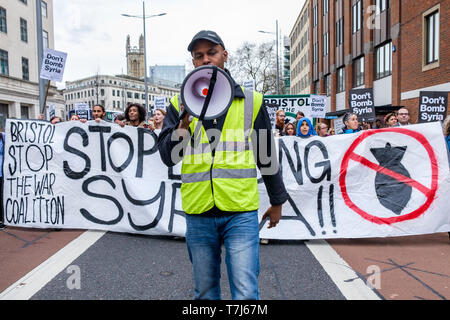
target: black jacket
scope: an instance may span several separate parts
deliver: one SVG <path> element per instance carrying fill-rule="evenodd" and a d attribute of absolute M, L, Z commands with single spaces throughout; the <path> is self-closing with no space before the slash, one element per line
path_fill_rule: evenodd
<path fill-rule="evenodd" d="M 178 127 L 180 121 L 178 112 L 172 104 L 170 104 L 165 117 L 162 130 L 158 138 L 158 146 L 162 161 L 169 167 L 176 165 L 171 159 L 171 155 L 173 148 L 182 141 L 171 141 L 172 132 Z M 270 119 L 264 104 L 255 119 L 254 128 L 257 140 L 253 145 L 257 148 L 261 142 L 260 139 L 266 136 L 267 156 L 273 161 L 278 161 L 274 141 Z M 270 200 L 271 205 L 279 205 L 284 203 L 288 198 L 288 194 L 285 188 L 280 171 L 278 169 L 278 173 L 273 175 L 266 175 L 262 174 L 263 181 L 266 187 Z M 221 131 L 223 127 L 227 113 L 215 120 L 207 120 L 203 121 L 203 125 L 206 131 L 213 128 Z M 235 83 L 234 88 L 234 98 L 245 98 L 244 93 L 239 85 Z M 271 164 L 262 164 L 260 157 L 259 152 L 255 151 L 257 165 L 260 170 L 265 167 L 269 167 Z M 217 208 L 215 207 L 206 213 L 210 214 L 224 214 Z M 260 136 L 257 132 L 261 130 L 267 130 L 267 134 Z M 209 137 L 211 144 L 211 138 Z"/>

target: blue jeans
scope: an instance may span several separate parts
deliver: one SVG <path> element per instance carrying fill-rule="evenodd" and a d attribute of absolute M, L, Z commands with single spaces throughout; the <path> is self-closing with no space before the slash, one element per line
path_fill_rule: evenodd
<path fill-rule="evenodd" d="M 195 292 L 194 299 L 203 299 L 220 300 L 221 254 L 222 241 L 226 250 L 226 263 L 232 299 L 243 300 L 259 300 L 258 278 L 260 269 L 259 260 L 259 231 L 257 210 L 251 212 L 230 214 L 219 217 L 204 217 L 200 215 L 185 215 L 187 227 L 186 240 L 189 256 L 193 266 Z"/>

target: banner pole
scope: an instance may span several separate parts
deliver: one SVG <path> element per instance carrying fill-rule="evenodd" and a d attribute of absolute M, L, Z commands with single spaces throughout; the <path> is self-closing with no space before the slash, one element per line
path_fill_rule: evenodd
<path fill-rule="evenodd" d="M 41 110 L 41 114 L 44 114 L 44 118 L 45 118 L 45 114 L 44 113 L 46 105 L 46 103 L 48 95 L 50 84 L 51 81 L 49 79 L 48 82 L 45 95 L 43 105 Z"/>

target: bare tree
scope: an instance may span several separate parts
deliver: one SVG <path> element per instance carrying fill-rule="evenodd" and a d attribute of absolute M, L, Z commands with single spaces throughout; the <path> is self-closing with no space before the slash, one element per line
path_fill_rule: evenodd
<path fill-rule="evenodd" d="M 241 84 L 247 80 L 254 79 L 256 90 L 264 94 L 276 94 L 276 51 L 274 42 L 263 43 L 259 45 L 254 43 L 244 42 L 236 51 L 229 54 L 227 66 L 236 82 Z"/>

